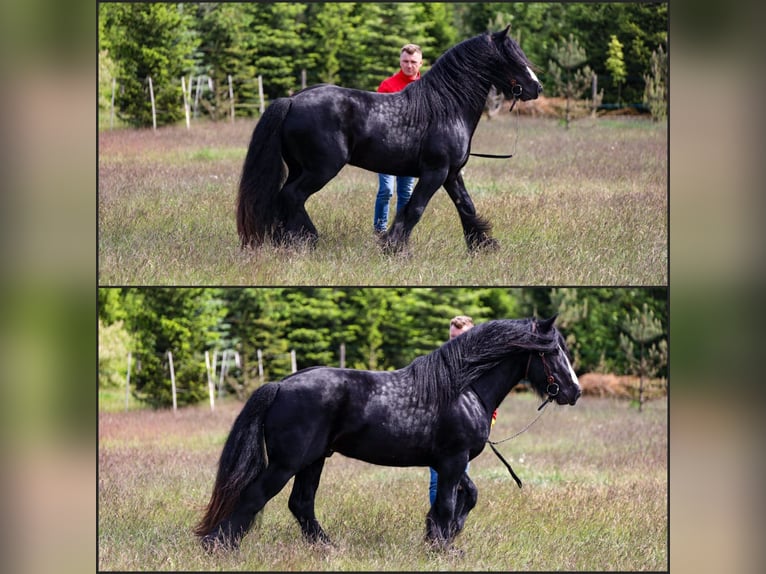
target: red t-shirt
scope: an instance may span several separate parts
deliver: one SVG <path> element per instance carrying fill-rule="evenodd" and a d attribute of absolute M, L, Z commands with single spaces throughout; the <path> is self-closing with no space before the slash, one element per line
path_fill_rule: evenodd
<path fill-rule="evenodd" d="M 377 91 L 383 93 L 391 93 L 401 91 L 409 84 L 416 80 L 420 79 L 420 71 L 413 77 L 408 77 L 400 70 L 396 74 L 382 81 Z"/>

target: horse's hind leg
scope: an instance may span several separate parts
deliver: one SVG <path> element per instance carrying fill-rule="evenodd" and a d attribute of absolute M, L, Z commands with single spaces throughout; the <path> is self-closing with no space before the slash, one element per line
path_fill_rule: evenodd
<path fill-rule="evenodd" d="M 217 543 L 227 547 L 237 548 L 241 540 L 251 527 L 256 515 L 270 499 L 280 492 L 287 482 L 293 475 L 292 471 L 278 467 L 274 465 L 270 465 L 242 492 L 238 506 L 228 518 L 222 521 L 215 531 L 205 537 L 203 545 L 213 547 Z"/>
<path fill-rule="evenodd" d="M 445 189 L 452 200 L 458 212 L 463 229 L 465 240 L 469 250 L 486 249 L 497 249 L 499 246 L 496 240 L 490 236 L 491 226 L 487 220 L 478 216 L 473 203 L 465 186 L 461 175 L 458 171 L 455 175 L 450 174 L 444 184 Z"/>
<path fill-rule="evenodd" d="M 283 226 L 280 231 L 282 236 L 277 239 L 287 243 L 308 241 L 311 246 L 315 245 L 318 238 L 318 232 L 305 208 L 305 203 L 312 194 L 318 191 L 332 179 L 341 168 L 328 167 L 313 171 L 298 168 L 298 177 L 289 177 L 280 193 Z M 296 168 L 291 168 L 292 172 Z"/>
<path fill-rule="evenodd" d="M 296 474 L 288 505 L 290 510 L 299 522 L 304 538 L 311 543 L 319 542 L 324 543 L 331 543 L 315 516 L 315 496 L 322 472 L 325 458 L 321 457 L 309 466 Z"/>

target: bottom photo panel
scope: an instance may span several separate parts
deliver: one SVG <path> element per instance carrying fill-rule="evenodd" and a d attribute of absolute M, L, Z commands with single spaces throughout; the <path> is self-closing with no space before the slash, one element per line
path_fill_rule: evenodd
<path fill-rule="evenodd" d="M 462 287 L 286 288 L 111 287 L 98 289 L 98 570 L 399 570 L 525 570 L 652 571 L 668 569 L 668 291 L 666 287 L 596 288 L 547 287 L 541 288 Z"/>

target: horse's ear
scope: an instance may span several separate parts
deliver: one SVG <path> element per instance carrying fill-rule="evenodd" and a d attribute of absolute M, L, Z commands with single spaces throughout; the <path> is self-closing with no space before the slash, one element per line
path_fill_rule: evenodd
<path fill-rule="evenodd" d="M 493 34 L 493 39 L 498 42 L 502 43 L 505 39 L 507 36 L 510 29 L 510 25 L 508 25 L 504 30 L 497 32 Z"/>
<path fill-rule="evenodd" d="M 539 320 L 538 325 L 540 332 L 546 333 L 551 330 L 558 315 L 559 314 L 554 314 L 553 316 L 547 319 Z"/>

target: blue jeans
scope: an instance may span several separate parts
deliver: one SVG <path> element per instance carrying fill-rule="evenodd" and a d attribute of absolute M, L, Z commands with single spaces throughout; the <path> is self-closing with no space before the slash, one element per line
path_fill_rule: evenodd
<path fill-rule="evenodd" d="M 394 184 L 396 184 L 397 200 L 396 211 L 397 215 L 404 207 L 410 199 L 415 183 L 415 178 L 408 176 L 396 176 L 385 174 L 379 174 L 379 186 L 375 203 L 374 216 L 374 227 L 375 231 L 385 231 L 388 225 L 389 203 L 394 191 Z"/>
<path fill-rule="evenodd" d="M 437 489 L 438 473 L 432 468 L 430 468 L 430 473 L 429 496 L 431 507 L 434 503 L 436 498 L 437 493 Z M 466 467 L 465 472 L 468 472 L 469 467 L 470 463 L 467 463 Z"/>

